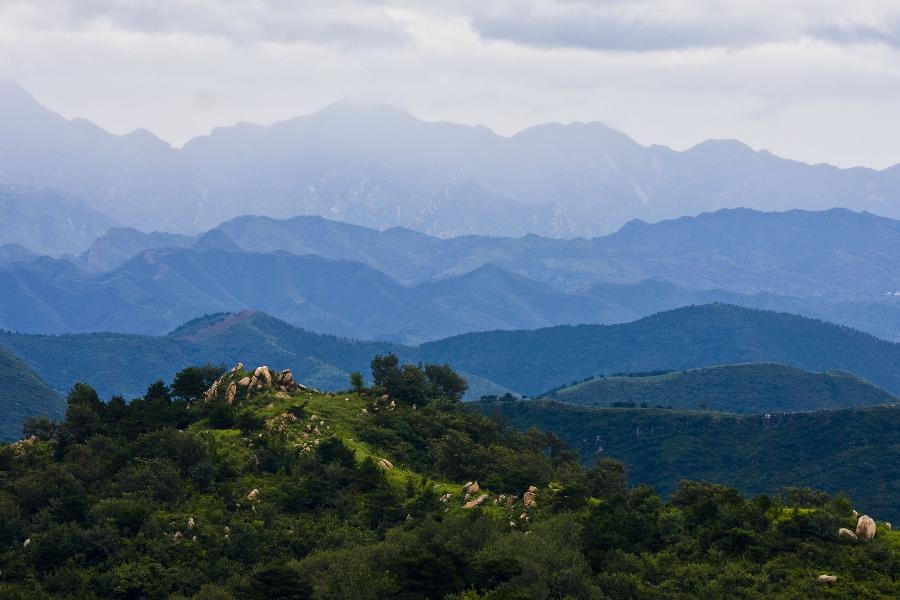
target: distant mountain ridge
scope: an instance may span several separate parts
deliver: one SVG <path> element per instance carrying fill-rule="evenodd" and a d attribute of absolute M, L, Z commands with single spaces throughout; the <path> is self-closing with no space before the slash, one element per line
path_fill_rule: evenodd
<path fill-rule="evenodd" d="M 20 246 L 4 247 L 0 258 L 0 328 L 35 333 L 110 331 L 159 335 L 200 314 L 257 309 L 311 330 L 356 338 L 381 339 L 413 344 L 477 330 L 530 329 L 560 324 L 621 323 L 680 306 L 718 302 L 798 313 L 847 325 L 890 339 L 900 339 L 900 275 L 894 258 L 900 254 L 900 222 L 870 214 L 845 211 L 766 213 L 735 208 L 651 225 L 633 222 L 614 235 L 590 239 L 560 240 L 531 235 L 518 238 L 471 236 L 443 239 L 400 228 L 381 231 L 315 217 L 276 220 L 265 217 L 239 217 L 196 237 L 112 227 L 79 256 L 58 260 L 32 256 Z"/>
<path fill-rule="evenodd" d="M 624 134 L 597 123 L 550 124 L 534 126 L 508 138 L 481 127 L 423 122 L 397 108 L 334 105 L 315 114 L 265 126 L 245 124 L 219 128 L 176 149 L 143 130 L 117 137 L 84 120 L 67 120 L 43 107 L 21 87 L 11 82 L 0 84 L 0 151 L 6 158 L 0 166 L 0 182 L 52 187 L 84 199 L 92 208 L 128 226 L 192 234 L 248 212 L 282 218 L 311 213 L 376 228 L 402 226 L 443 237 L 465 234 L 516 235 L 535 233 L 555 237 L 592 236 L 614 231 L 632 219 L 658 220 L 741 206 L 764 210 L 852 208 L 900 218 L 900 166 L 878 171 L 863 168 L 845 169 L 786 160 L 733 141 L 707 141 L 680 153 L 662 146 L 642 146 Z"/>

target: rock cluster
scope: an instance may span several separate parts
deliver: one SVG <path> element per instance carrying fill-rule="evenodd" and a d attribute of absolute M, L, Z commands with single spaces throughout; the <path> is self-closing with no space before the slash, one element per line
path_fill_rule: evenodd
<path fill-rule="evenodd" d="M 226 373 L 214 382 L 205 395 L 205 399 L 208 401 L 222 397 L 228 404 L 232 404 L 240 397 L 250 397 L 256 393 L 273 392 L 291 393 L 299 390 L 317 392 L 311 388 L 308 388 L 296 382 L 290 369 L 279 371 L 273 370 L 264 365 L 258 367 L 251 373 L 245 371 L 242 363 L 238 363 L 232 370 Z"/>
<path fill-rule="evenodd" d="M 854 531 L 847 528 L 840 528 L 838 531 L 838 537 L 842 539 L 857 541 L 869 541 L 875 537 L 877 530 L 877 525 L 874 519 L 866 515 L 859 515 L 858 511 L 853 511 L 854 516 L 858 520 Z M 883 525 L 890 530 L 891 526 L 889 522 Z"/>

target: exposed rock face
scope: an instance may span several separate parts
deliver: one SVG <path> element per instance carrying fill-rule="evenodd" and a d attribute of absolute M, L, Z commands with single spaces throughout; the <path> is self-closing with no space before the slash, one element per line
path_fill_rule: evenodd
<path fill-rule="evenodd" d="M 864 515 L 859 518 L 857 523 L 855 532 L 857 537 L 862 540 L 870 540 L 874 538 L 877 529 L 875 521 L 871 517 Z"/>
<path fill-rule="evenodd" d="M 833 575 L 823 574 L 817 577 L 817 582 L 828 585 L 832 585 L 837 581 L 837 577 Z"/>
<path fill-rule="evenodd" d="M 477 498 L 470 501 L 464 504 L 463 509 L 471 509 L 476 507 L 482 504 L 486 500 L 488 496 L 487 494 L 483 494 Z"/>
<path fill-rule="evenodd" d="M 838 532 L 838 536 L 843 539 L 854 540 L 858 539 L 856 534 L 852 531 L 846 528 L 840 528 Z"/>
<path fill-rule="evenodd" d="M 481 491 L 480 484 L 476 481 L 477 482 L 469 482 L 464 485 L 462 489 L 463 494 L 473 495 Z"/>
<path fill-rule="evenodd" d="M 209 401 L 224 395 L 224 400 L 230 404 L 243 397 L 250 397 L 257 393 L 275 392 L 288 394 L 300 390 L 304 391 L 319 392 L 301 385 L 296 382 L 290 369 L 278 372 L 270 369 L 265 365 L 257 367 L 250 376 L 243 369 L 243 364 L 239 363 L 233 369 L 214 382 L 205 395 L 205 399 Z"/>

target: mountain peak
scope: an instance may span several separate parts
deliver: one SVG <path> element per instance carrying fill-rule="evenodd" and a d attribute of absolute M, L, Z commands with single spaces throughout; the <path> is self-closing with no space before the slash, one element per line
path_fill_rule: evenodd
<path fill-rule="evenodd" d="M 19 114 L 23 112 L 35 112 L 52 113 L 38 102 L 36 98 L 28 91 L 14 80 L 9 79 L 4 81 L 0 81 L 0 110 L 4 115 Z"/>

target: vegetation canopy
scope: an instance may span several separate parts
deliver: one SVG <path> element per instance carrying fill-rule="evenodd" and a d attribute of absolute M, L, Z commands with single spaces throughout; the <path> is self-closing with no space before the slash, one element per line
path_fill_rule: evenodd
<path fill-rule="evenodd" d="M 204 369 L 179 372 L 172 387 L 157 381 L 142 398 L 101 400 L 91 386 L 79 383 L 71 390 L 62 420 L 30 420 L 27 439 L 0 447 L 0 597 L 13 599 L 186 598 L 200 599 L 341 598 L 376 599 L 667 598 L 799 598 L 820 594 L 834 598 L 896 598 L 900 589 L 900 539 L 881 522 L 871 541 L 841 539 L 836 532 L 856 525 L 849 501 L 806 490 L 749 499 L 724 486 L 683 481 L 667 501 L 647 487 L 628 488 L 623 464 L 605 458 L 586 468 L 558 437 L 535 430 L 520 432 L 459 402 L 466 384 L 448 365 L 403 365 L 388 354 L 372 361 L 374 387 L 366 390 L 355 377 L 353 392 L 325 394 L 302 387 L 286 392 L 261 380 L 231 402 L 199 399 L 192 384 Z M 230 381 L 245 373 L 239 368 L 216 381 Z M 822 574 L 836 576 L 834 582 L 819 582 Z"/>

